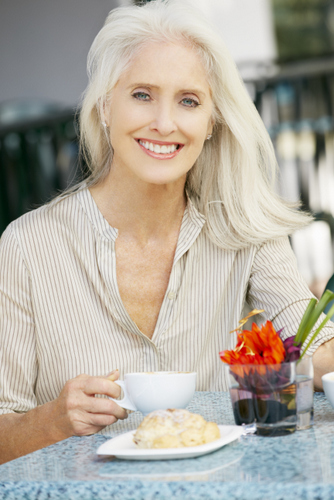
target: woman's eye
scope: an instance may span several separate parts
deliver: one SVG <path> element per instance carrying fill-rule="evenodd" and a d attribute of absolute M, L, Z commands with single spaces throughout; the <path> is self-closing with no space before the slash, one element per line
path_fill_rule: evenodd
<path fill-rule="evenodd" d="M 197 100 L 190 98 L 183 98 L 181 102 L 187 107 L 192 107 L 194 108 L 200 105 L 200 104 Z"/>
<path fill-rule="evenodd" d="M 132 98 L 133 97 L 136 99 L 143 101 L 147 101 L 151 98 L 150 97 L 147 93 L 143 92 L 136 92 L 132 94 Z"/>

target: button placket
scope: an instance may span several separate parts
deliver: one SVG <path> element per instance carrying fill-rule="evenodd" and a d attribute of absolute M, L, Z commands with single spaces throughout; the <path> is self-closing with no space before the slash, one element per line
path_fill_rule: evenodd
<path fill-rule="evenodd" d="M 101 237 L 101 245 L 99 263 L 100 272 L 106 284 L 110 299 L 109 304 L 114 318 L 121 327 L 133 333 L 134 329 L 130 319 L 127 314 L 119 294 L 116 276 L 116 263 L 115 240 L 108 237 Z"/>
<path fill-rule="evenodd" d="M 143 335 L 142 340 L 142 360 L 141 364 L 142 368 L 142 371 L 159 371 L 160 367 L 159 354 L 158 350 L 155 344 L 149 339 Z"/>
<path fill-rule="evenodd" d="M 170 322 L 177 299 L 178 292 L 181 282 L 182 275 L 180 267 L 180 260 L 174 264 L 171 273 L 169 283 L 161 308 L 159 315 L 154 337 L 154 341 L 158 342 L 160 336 L 166 333 L 168 326 Z"/>

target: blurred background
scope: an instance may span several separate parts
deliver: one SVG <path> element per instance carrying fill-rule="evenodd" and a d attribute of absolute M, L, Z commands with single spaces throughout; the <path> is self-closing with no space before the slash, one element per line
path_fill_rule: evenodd
<path fill-rule="evenodd" d="M 315 220 L 309 227 L 292 235 L 291 242 L 301 272 L 314 293 L 320 296 L 334 269 L 334 35 L 334 0 L 192 0 L 217 27 L 235 59 L 250 95 L 259 111 L 274 143 L 280 170 L 280 178 L 276 188 L 285 199 L 295 202 L 300 201 L 303 208 L 313 212 Z M 79 105 L 81 95 L 87 85 L 86 58 L 91 44 L 110 10 L 118 6 L 139 2 L 135 0 L 58 0 L 54 2 L 41 0 L 0 0 L 0 235 L 9 223 L 24 213 L 48 201 L 56 194 L 81 178 L 84 166 L 78 157 L 77 128 L 75 112 Z"/>

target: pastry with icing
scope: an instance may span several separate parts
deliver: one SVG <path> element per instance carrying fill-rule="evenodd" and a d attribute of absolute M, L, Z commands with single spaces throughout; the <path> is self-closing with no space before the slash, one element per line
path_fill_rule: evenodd
<path fill-rule="evenodd" d="M 147 415 L 137 429 L 133 439 L 138 448 L 149 448 L 153 449 L 164 448 L 176 448 L 196 446 L 208 443 L 220 438 L 220 432 L 216 423 L 206 421 L 202 416 L 195 414 L 183 409 L 168 409 L 166 410 L 156 410 Z"/>

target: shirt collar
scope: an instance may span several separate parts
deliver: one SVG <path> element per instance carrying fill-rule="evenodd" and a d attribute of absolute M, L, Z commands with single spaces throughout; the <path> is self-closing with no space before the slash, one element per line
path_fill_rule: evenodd
<path fill-rule="evenodd" d="M 174 264 L 180 259 L 185 252 L 189 250 L 189 249 L 195 241 L 200 233 L 206 221 L 205 216 L 198 211 L 191 200 L 187 194 L 187 203 L 185 211 L 183 217 L 180 230 L 177 246 L 174 258 Z"/>
<path fill-rule="evenodd" d="M 114 241 L 116 240 L 118 234 L 118 230 L 110 225 L 104 217 L 97 206 L 93 197 L 86 186 L 77 192 L 77 196 L 79 201 L 87 216 L 94 228 L 96 228 L 103 238 Z"/>
<path fill-rule="evenodd" d="M 197 237 L 206 221 L 205 217 L 196 208 L 187 194 L 187 203 L 181 225 L 177 248 L 176 251 L 174 261 L 178 260 L 191 245 Z M 118 234 L 118 230 L 110 225 L 104 217 L 98 208 L 88 188 L 84 187 L 77 192 L 76 195 L 87 216 L 92 224 L 104 238 L 115 241 Z"/>

